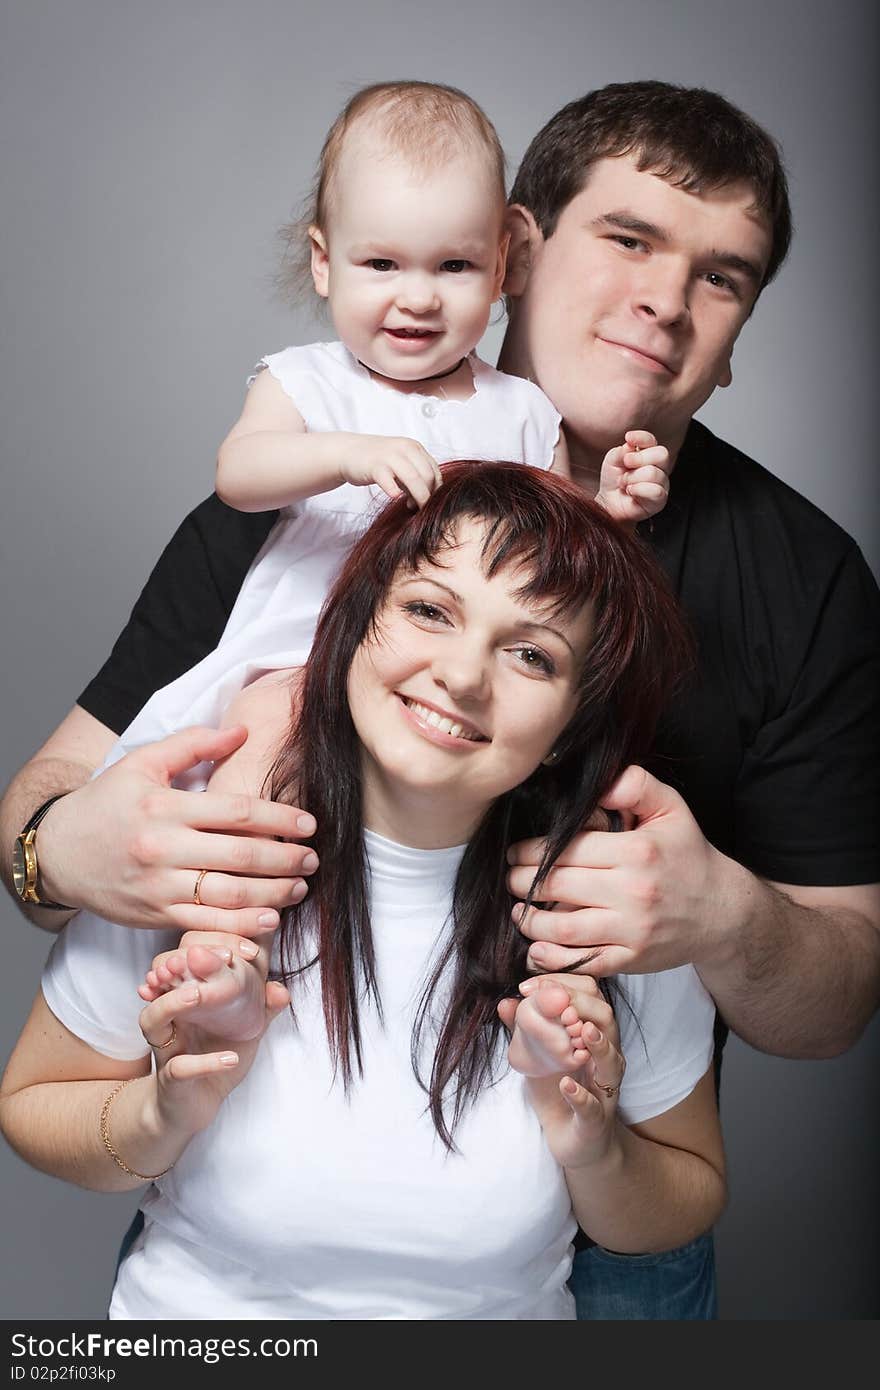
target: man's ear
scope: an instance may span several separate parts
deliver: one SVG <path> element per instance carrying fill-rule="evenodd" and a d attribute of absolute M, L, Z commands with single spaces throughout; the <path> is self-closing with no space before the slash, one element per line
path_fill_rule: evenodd
<path fill-rule="evenodd" d="M 733 380 L 732 365 L 732 350 L 721 370 L 717 384 L 720 387 L 725 388 L 730 386 Z"/>
<path fill-rule="evenodd" d="M 309 227 L 308 232 L 311 249 L 311 272 L 316 293 L 320 296 L 326 298 L 329 293 L 329 257 L 326 239 L 320 228 L 314 225 Z"/>
<path fill-rule="evenodd" d="M 512 298 L 518 298 L 524 293 L 534 256 L 543 243 L 543 237 L 530 210 L 519 204 L 513 204 L 508 207 L 505 218 L 505 225 L 510 237 L 507 258 L 507 268 L 503 288 L 505 293 Z"/>
<path fill-rule="evenodd" d="M 506 279 L 510 240 L 510 232 L 505 227 L 500 237 L 497 258 L 495 277 L 493 286 L 492 303 L 502 296 L 502 288 Z"/>

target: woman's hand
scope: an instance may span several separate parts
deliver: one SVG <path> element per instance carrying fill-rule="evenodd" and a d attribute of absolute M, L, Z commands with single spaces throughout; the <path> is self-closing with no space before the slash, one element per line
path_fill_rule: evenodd
<path fill-rule="evenodd" d="M 525 1000 L 540 992 L 545 993 L 549 982 L 564 988 L 581 1021 L 578 1054 L 585 1053 L 585 1059 L 576 1073 L 558 1077 L 531 1077 L 528 1082 L 530 1097 L 545 1134 L 549 1148 L 562 1167 L 570 1171 L 605 1162 L 612 1156 L 617 1128 L 617 1098 L 625 1070 L 625 1061 L 621 1053 L 619 1032 L 612 1008 L 601 994 L 595 980 L 587 976 L 555 975 L 528 979 L 519 986 Z"/>
<path fill-rule="evenodd" d="M 239 1040 L 230 1048 L 228 1039 L 200 1024 L 197 1018 L 202 1011 L 216 1019 L 221 995 L 228 986 L 228 972 L 220 957 L 213 956 L 223 974 L 212 975 L 206 980 L 186 981 L 149 1002 L 140 1015 L 140 1027 L 156 1061 L 155 1112 L 151 1119 L 158 1132 L 169 1132 L 189 1138 L 211 1125 L 224 1098 L 244 1080 L 255 1058 L 262 1037 L 271 1022 L 290 1002 L 286 987 L 272 980 L 266 984 L 263 1023 L 260 1031 L 247 1040 Z"/>

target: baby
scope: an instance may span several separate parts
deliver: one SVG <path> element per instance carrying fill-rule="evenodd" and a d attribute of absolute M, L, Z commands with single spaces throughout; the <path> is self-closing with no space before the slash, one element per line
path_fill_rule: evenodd
<path fill-rule="evenodd" d="M 321 153 L 314 206 L 298 228 L 303 252 L 300 271 L 328 303 L 339 340 L 286 349 L 263 359 L 249 389 L 242 414 L 218 451 L 217 493 L 241 510 L 280 509 L 280 518 L 246 577 L 217 648 L 173 683 L 156 692 L 119 741 L 112 758 L 187 726 L 217 726 L 230 702 L 261 673 L 299 666 L 308 657 L 321 605 L 343 561 L 379 506 L 403 490 L 418 507 L 441 482 L 440 464 L 457 458 L 513 461 L 567 472 L 567 458 L 559 413 L 535 384 L 488 367 L 474 354 L 504 281 L 506 253 L 504 159 L 497 134 L 477 104 L 456 89 L 415 82 L 372 86 L 355 95 L 331 128 Z M 620 523 L 632 525 L 662 509 L 668 492 L 668 452 L 646 431 L 634 430 L 604 458 L 598 500 Z M 204 785 L 201 769 L 187 785 Z"/>

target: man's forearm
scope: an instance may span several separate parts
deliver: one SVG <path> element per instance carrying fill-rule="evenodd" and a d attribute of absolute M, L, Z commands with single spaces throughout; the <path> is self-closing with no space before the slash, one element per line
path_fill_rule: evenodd
<path fill-rule="evenodd" d="M 728 903 L 734 922 L 712 957 L 694 964 L 728 1026 L 750 1045 L 764 1052 L 794 1058 L 829 1058 L 840 1054 L 857 1041 L 880 1003 L 880 932 L 873 921 L 871 889 L 835 890 L 854 893 L 866 910 L 820 902 L 814 905 L 794 901 L 790 894 L 756 877 L 730 860 Z M 813 890 L 820 897 L 832 890 Z M 810 890 L 790 889 L 807 896 Z"/>
<path fill-rule="evenodd" d="M 53 795 L 74 790 L 89 780 L 93 769 L 84 764 L 55 757 L 38 758 L 27 763 L 13 779 L 0 803 L 0 871 L 4 885 L 18 907 L 33 925 L 54 933 L 59 931 L 71 914 L 28 906 L 22 903 L 13 886 L 12 867 L 12 852 L 15 839 L 34 811 Z"/>

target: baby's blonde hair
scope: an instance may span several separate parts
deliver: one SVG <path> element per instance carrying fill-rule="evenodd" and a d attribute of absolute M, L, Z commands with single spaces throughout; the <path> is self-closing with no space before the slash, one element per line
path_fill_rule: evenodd
<path fill-rule="evenodd" d="M 479 105 L 462 91 L 451 86 L 417 81 L 401 81 L 371 84 L 353 95 L 332 125 L 322 147 L 313 188 L 302 215 L 280 228 L 283 251 L 278 283 L 284 297 L 298 301 L 311 285 L 308 228 L 314 225 L 325 231 L 330 217 L 335 179 L 345 139 L 355 126 L 370 120 L 392 150 L 405 158 L 420 172 L 427 172 L 438 163 L 445 163 L 463 148 L 478 151 L 485 156 L 490 191 L 494 184 L 500 208 L 506 203 L 505 158 L 497 132 Z"/>

